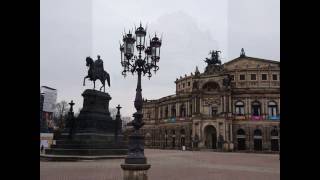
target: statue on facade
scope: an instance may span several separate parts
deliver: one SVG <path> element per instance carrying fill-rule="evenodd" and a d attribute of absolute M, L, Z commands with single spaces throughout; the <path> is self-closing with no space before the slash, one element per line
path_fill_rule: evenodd
<path fill-rule="evenodd" d="M 219 58 L 219 53 L 221 53 L 221 51 L 213 51 L 215 50 L 211 51 L 210 50 L 209 55 L 211 55 L 211 56 L 210 58 L 206 58 L 205 62 L 209 65 L 214 64 L 212 65 L 217 65 L 217 64 L 221 65 L 221 62 Z"/>
<path fill-rule="evenodd" d="M 240 57 L 246 57 L 245 52 L 243 47 L 241 50 Z"/>
<path fill-rule="evenodd" d="M 210 74 L 212 74 L 218 72 L 222 72 L 223 68 L 221 64 L 221 61 L 219 57 L 219 53 L 221 53 L 221 51 L 217 51 L 213 50 L 208 54 L 212 56 L 210 58 L 206 58 L 204 61 L 207 63 L 207 67 L 205 69 L 205 73 Z"/>
<path fill-rule="evenodd" d="M 110 88 L 110 75 L 104 70 L 102 58 L 101 60 L 99 55 L 98 54 L 98 58 L 95 62 L 91 57 L 87 57 L 86 60 L 86 66 L 89 67 L 88 74 L 85 78 L 84 76 L 83 86 L 85 86 L 85 79 L 89 78 L 91 82 L 92 80 L 94 84 L 94 88 L 92 89 L 95 89 L 95 82 L 98 78 L 101 81 L 102 85 L 100 89 L 100 92 L 103 87 L 105 93 L 105 80 L 107 80 L 108 85 Z"/>

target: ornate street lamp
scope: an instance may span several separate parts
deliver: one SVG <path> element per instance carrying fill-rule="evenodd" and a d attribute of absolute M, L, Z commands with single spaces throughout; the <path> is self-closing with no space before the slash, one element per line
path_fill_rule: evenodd
<path fill-rule="evenodd" d="M 144 155 L 144 135 L 138 130 L 145 124 L 142 120 L 143 116 L 142 112 L 143 98 L 142 100 L 141 78 L 141 74 L 145 75 L 147 74 L 149 78 L 152 76 L 151 70 L 155 72 L 159 70 L 159 66 L 157 64 L 160 59 L 160 54 L 161 40 L 155 35 L 150 41 L 148 47 L 145 47 L 146 28 L 145 30 L 140 23 L 140 27 L 135 29 L 135 36 L 129 32 L 123 36 L 123 44 L 120 44 L 121 60 L 121 64 L 123 68 L 122 75 L 126 77 L 126 74 L 131 72 L 132 74 L 137 73 L 138 75 L 138 79 L 136 91 L 136 95 L 134 105 L 137 111 L 133 115 L 134 119 L 132 122 L 134 128 L 134 132 L 129 137 L 129 146 L 128 155 L 125 160 L 125 164 L 147 164 L 146 158 Z M 134 45 L 135 43 L 139 55 L 134 55 Z M 144 51 L 144 57 L 141 56 Z"/>

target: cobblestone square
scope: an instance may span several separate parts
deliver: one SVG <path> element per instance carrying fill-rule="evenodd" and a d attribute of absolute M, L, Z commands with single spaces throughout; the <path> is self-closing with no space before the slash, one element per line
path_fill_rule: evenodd
<path fill-rule="evenodd" d="M 148 163 L 151 163 L 151 168 L 148 172 L 149 180 L 235 180 L 280 180 L 280 162 L 278 154 L 265 154 L 243 153 L 230 153 L 199 151 L 160 150 L 154 149 L 146 149 L 145 154 L 148 159 Z M 40 162 L 40 179 L 43 180 L 122 180 L 122 170 L 119 165 L 125 161 L 122 159 L 111 159 L 109 160 L 83 161 L 73 162 Z"/>

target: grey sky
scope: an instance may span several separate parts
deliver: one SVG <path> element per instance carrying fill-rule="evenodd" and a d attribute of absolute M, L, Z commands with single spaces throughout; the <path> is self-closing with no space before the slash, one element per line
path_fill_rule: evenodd
<path fill-rule="evenodd" d="M 92 82 L 86 81 L 86 87 L 82 86 L 83 77 L 88 73 L 85 64 L 85 57 L 90 56 L 95 58 L 98 53 L 104 61 L 104 66 L 111 76 L 111 88 L 105 88 L 112 97 L 109 107 L 114 107 L 118 104 L 123 105 L 122 112 L 123 116 L 131 116 L 134 111 L 133 103 L 135 92 L 137 77 L 129 75 L 124 79 L 121 72 L 119 45 L 124 29 L 128 30 L 138 26 L 141 20 L 143 25 L 148 24 L 148 31 L 153 37 L 155 30 L 159 35 L 163 32 L 163 44 L 161 48 L 160 70 L 149 80 L 145 76 L 142 80 L 143 96 L 148 99 L 160 98 L 175 93 L 174 79 L 194 71 L 196 65 L 202 72 L 205 65 L 203 61 L 208 55 L 209 50 L 218 49 L 222 51 L 222 62 L 238 57 L 242 47 L 246 49 L 246 54 L 250 56 L 276 60 L 280 60 L 280 4 L 278 0 L 226 0 L 164 0 L 160 1 L 148 0 L 119 0 L 115 1 L 97 0 L 41 0 L 40 41 L 41 45 L 40 54 L 40 84 L 49 86 L 58 89 L 58 101 L 63 100 L 69 101 L 73 99 L 76 104 L 75 111 L 82 106 L 82 99 L 81 94 L 85 88 L 93 88 Z M 101 87 L 99 82 L 96 86 Z"/>

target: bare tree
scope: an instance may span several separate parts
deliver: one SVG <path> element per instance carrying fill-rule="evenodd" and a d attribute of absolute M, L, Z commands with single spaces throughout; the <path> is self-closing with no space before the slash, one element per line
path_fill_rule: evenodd
<path fill-rule="evenodd" d="M 67 114 L 69 106 L 69 105 L 66 101 L 62 100 L 62 101 L 56 104 L 55 109 L 56 107 L 56 111 L 55 113 L 56 117 L 55 119 L 57 120 L 56 124 L 57 124 L 59 128 L 63 128 L 65 124 L 65 121 Z"/>
<path fill-rule="evenodd" d="M 77 116 L 79 115 L 81 110 L 82 110 L 82 108 L 78 108 L 78 110 L 74 115 L 75 117 L 79 117 Z"/>
<path fill-rule="evenodd" d="M 113 120 L 115 120 L 117 112 L 117 108 L 110 108 L 109 113 L 110 111 L 110 116 L 111 116 Z"/>

